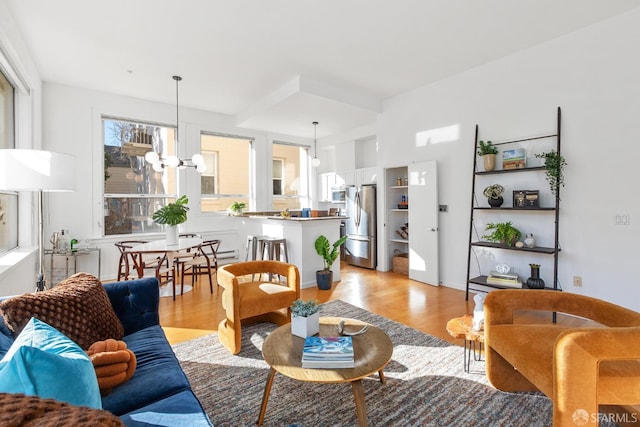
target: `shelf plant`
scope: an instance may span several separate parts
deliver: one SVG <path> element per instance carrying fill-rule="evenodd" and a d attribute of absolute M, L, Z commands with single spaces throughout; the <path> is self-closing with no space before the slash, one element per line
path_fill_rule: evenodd
<path fill-rule="evenodd" d="M 485 171 L 494 171 L 495 167 L 496 154 L 498 153 L 498 149 L 493 145 L 491 141 L 485 142 L 481 140 L 479 143 L 477 154 L 483 158 L 483 163 Z"/>
<path fill-rule="evenodd" d="M 521 232 L 513 226 L 511 221 L 507 222 L 499 223 L 488 223 L 484 231 L 491 232 L 482 236 L 483 238 L 493 242 L 498 242 L 510 247 L 514 245 L 521 237 Z"/>
<path fill-rule="evenodd" d="M 504 201 L 502 195 L 505 189 L 502 185 L 498 184 L 493 184 L 483 189 L 483 195 L 488 198 L 488 202 L 491 207 L 498 207 L 502 205 Z"/>
<path fill-rule="evenodd" d="M 550 187 L 552 193 L 557 196 L 558 192 L 560 186 L 564 186 L 564 180 L 563 169 L 566 164 L 566 160 L 557 151 L 553 150 L 552 151 L 534 155 L 538 158 L 544 159 L 544 163 L 546 178 L 549 183 Z"/>

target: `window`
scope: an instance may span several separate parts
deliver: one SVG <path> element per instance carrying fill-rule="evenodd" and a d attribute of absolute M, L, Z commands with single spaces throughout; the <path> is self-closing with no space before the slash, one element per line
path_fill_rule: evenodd
<path fill-rule="evenodd" d="M 284 160 L 282 159 L 273 159 L 273 195 L 283 195 L 283 194 Z"/>
<path fill-rule="evenodd" d="M 286 209 L 298 209 L 308 206 L 308 168 L 307 170 L 308 147 L 300 146 L 282 142 L 274 142 L 272 151 L 273 167 L 273 209 L 280 211 Z"/>
<path fill-rule="evenodd" d="M 18 196 L 16 192 L 4 191 L 0 191 L 0 254 L 18 246 Z M 13 86 L 2 72 L 0 72 L 0 149 L 10 149 L 15 148 L 14 123 L 15 88 Z"/>
<path fill-rule="evenodd" d="M 205 159 L 207 170 L 201 177 L 201 200 L 202 212 L 213 212 L 226 211 L 233 202 L 242 202 L 249 206 L 250 195 L 251 159 L 251 148 L 252 140 L 240 137 L 225 135 L 221 135 L 202 133 L 201 138 L 201 153 Z"/>
<path fill-rule="evenodd" d="M 139 122 L 103 117 L 104 165 L 104 235 L 115 235 L 157 232 L 164 228 L 152 221 L 152 214 L 159 208 L 175 200 L 177 196 L 176 168 L 166 168 L 161 172 L 155 172 L 150 164 L 145 161 L 144 156 L 146 152 L 153 150 L 165 156 L 175 154 L 175 128 L 156 124 Z"/>

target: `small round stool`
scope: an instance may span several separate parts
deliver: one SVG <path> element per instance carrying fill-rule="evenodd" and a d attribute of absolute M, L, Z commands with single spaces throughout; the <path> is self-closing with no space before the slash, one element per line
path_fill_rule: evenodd
<path fill-rule="evenodd" d="M 465 316 L 452 319 L 447 322 L 446 330 L 454 338 L 464 340 L 464 361 L 463 359 L 465 373 L 469 373 L 471 358 L 477 361 L 482 361 L 482 349 L 484 341 L 484 330 L 482 329 L 478 331 L 474 330 L 472 324 L 473 316 L 469 315 L 465 315 Z M 476 341 L 478 344 L 479 349 L 476 349 Z"/>

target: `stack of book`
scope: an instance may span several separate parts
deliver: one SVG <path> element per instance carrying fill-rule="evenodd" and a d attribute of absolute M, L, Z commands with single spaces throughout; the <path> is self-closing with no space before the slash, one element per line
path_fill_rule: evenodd
<path fill-rule="evenodd" d="M 504 286 L 509 287 L 518 288 L 522 288 L 522 282 L 517 274 L 509 273 L 499 273 L 495 271 L 491 271 L 487 279 L 487 284 Z"/>
<path fill-rule="evenodd" d="M 355 367 L 353 344 L 351 336 L 325 337 L 312 336 L 306 338 L 303 351 L 302 360 L 302 368 L 324 368 L 328 369 L 351 368 Z"/>

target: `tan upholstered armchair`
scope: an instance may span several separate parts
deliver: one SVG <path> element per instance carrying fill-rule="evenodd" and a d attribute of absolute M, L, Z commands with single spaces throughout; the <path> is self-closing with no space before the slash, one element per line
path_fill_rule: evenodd
<path fill-rule="evenodd" d="M 239 353 L 241 348 L 241 323 L 264 321 L 281 325 L 291 321 L 290 305 L 300 296 L 300 275 L 296 266 L 278 261 L 263 260 L 236 263 L 220 267 L 218 274 L 219 284 L 223 287 L 222 304 L 227 317 L 219 323 L 218 334 L 220 342 L 233 354 Z M 278 282 L 277 277 L 284 279 L 284 282 Z"/>
<path fill-rule="evenodd" d="M 571 293 L 542 290 L 497 290 L 489 293 L 485 301 L 486 365 L 488 378 L 495 387 L 504 391 L 541 391 L 553 400 L 553 414 L 554 426 L 598 425 L 598 405 L 636 405 L 640 403 L 640 313 L 600 300 Z M 570 327 L 557 324 L 513 324 L 513 315 L 516 310 L 539 310 L 571 314 L 595 321 L 602 326 L 588 327 Z"/>

